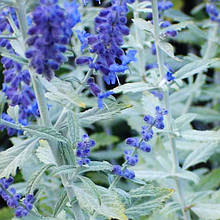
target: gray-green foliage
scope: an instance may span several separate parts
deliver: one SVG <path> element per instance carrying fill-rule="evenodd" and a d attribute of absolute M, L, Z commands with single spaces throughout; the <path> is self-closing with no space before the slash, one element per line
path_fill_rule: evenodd
<path fill-rule="evenodd" d="M 50 107 L 49 114 L 51 125 L 47 124 L 41 120 L 33 121 L 32 125 L 22 126 L 17 122 L 18 108 L 10 106 L 6 112 L 16 121 L 16 125 L 0 119 L 0 123 L 24 131 L 23 135 L 17 138 L 11 138 L 13 146 L 5 151 L 0 152 L 0 177 L 14 176 L 19 172 L 23 173 L 24 182 L 21 192 L 36 193 L 36 199 L 32 215 L 22 218 L 36 220 L 42 219 L 49 220 L 104 220 L 113 218 L 121 220 L 132 219 L 137 220 L 216 219 L 220 219 L 220 171 L 219 167 L 220 161 L 220 134 L 219 125 L 220 121 L 219 104 L 220 93 L 219 80 L 220 59 L 219 40 L 219 25 L 208 20 L 199 21 L 177 10 L 171 9 L 165 12 L 165 17 L 177 23 L 156 33 L 154 24 L 145 20 L 146 13 L 152 12 L 150 0 L 129 5 L 129 9 L 133 17 L 130 26 L 130 35 L 125 38 L 123 49 L 137 49 L 137 62 L 130 63 L 129 68 L 125 73 L 126 78 L 124 83 L 111 89 L 115 93 L 117 98 L 111 96 L 106 100 L 104 109 L 98 109 L 96 97 L 89 96 L 86 85 L 80 83 L 84 80 L 84 73 L 89 70 L 87 66 L 74 66 L 71 58 L 69 63 L 62 66 L 67 72 L 58 71 L 58 76 L 49 81 L 39 76 L 37 80 L 43 85 L 45 98 Z M 121 179 L 116 187 L 109 188 L 116 177 L 112 176 L 113 165 L 121 161 L 124 150 L 128 148 L 120 135 L 129 132 L 136 137 L 144 124 L 143 116 L 147 114 L 153 114 L 157 105 L 170 107 L 164 130 L 154 129 L 155 136 L 150 142 L 152 149 L 151 153 L 139 152 L 139 162 L 133 169 L 137 177 L 132 181 Z M 71 40 L 73 46 L 68 48 L 68 56 L 75 54 L 80 57 L 80 42 L 76 36 L 75 30 L 89 28 L 93 31 L 93 21 L 100 8 L 90 6 L 84 7 L 80 1 L 79 11 L 82 13 L 81 22 L 74 27 L 74 34 Z M 91 133 L 90 137 L 96 140 L 96 144 L 91 153 L 91 163 L 81 167 L 77 165 L 76 147 L 87 128 Z M 170 28 L 179 31 L 178 36 L 172 40 L 182 43 L 187 43 L 193 52 L 192 43 L 200 47 L 200 57 L 197 53 L 184 56 L 176 54 L 174 47 L 164 33 Z M 17 55 L 10 53 L 5 49 L 0 47 L 0 54 L 26 66 L 28 62 L 20 45 L 21 33 L 8 37 Z M 158 68 L 145 71 L 146 64 L 163 62 L 173 67 L 175 78 L 174 82 L 169 83 L 162 77 Z M 151 54 L 151 45 L 155 39 L 163 60 Z M 0 211 L 0 219 L 11 219 L 11 211 L 5 208 Z M 0 9 L 7 6 L 16 6 L 16 0 L 1 0 Z M 1 91 L 0 96 L 0 114 L 5 108 L 6 98 Z M 151 93 L 154 89 L 163 93 L 165 100 L 160 101 Z M 204 3 L 192 10 L 192 15 L 203 12 Z M 212 78 L 204 74 L 211 67 L 215 72 Z M 36 3 L 32 0 L 27 5 L 28 13 Z M 85 86 L 85 91 L 79 93 L 79 86 Z M 99 72 L 94 72 L 95 76 L 100 77 Z M 90 55 L 87 49 L 84 55 Z M 178 6 L 179 1 L 172 1 Z M 164 69 L 168 70 L 166 65 L 162 65 Z M 200 129 L 204 124 L 206 129 Z M 65 1 L 59 0 L 60 5 Z"/>

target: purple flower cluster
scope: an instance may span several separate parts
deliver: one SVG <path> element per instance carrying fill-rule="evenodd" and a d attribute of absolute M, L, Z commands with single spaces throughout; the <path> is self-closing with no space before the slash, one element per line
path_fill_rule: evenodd
<path fill-rule="evenodd" d="M 39 113 L 35 96 L 32 89 L 30 85 L 30 75 L 28 71 L 24 69 L 21 64 L 11 59 L 6 57 L 2 57 L 1 61 L 3 65 L 4 69 L 3 73 L 4 75 L 4 82 L 2 86 L 3 88 L 2 90 L 5 94 L 8 100 L 10 100 L 10 105 L 13 106 L 19 105 L 19 122 L 23 124 L 23 125 L 27 125 L 27 121 L 29 117 L 38 117 Z M 6 18 L 9 12 L 18 28 L 19 27 L 16 15 L 15 10 L 11 8 L 7 8 L 1 12 L 0 17 L 1 24 L 0 27 L 0 32 L 4 32 L 14 33 Z M 15 51 L 13 50 L 9 40 L 5 39 L 0 39 L 0 46 L 5 47 L 11 54 L 15 54 Z M 14 129 L 8 128 L 8 135 L 15 135 L 18 131 Z M 2 118 L 11 122 L 14 121 L 7 115 L 3 113 Z M 0 127 L 1 130 L 5 128 L 5 125 Z"/>
<path fill-rule="evenodd" d="M 15 216 L 19 218 L 26 216 L 32 210 L 34 201 L 34 196 L 30 194 L 27 194 L 25 198 L 22 202 L 22 204 L 20 201 L 22 197 L 21 194 L 16 193 L 16 191 L 14 187 L 9 188 L 10 186 L 13 182 L 14 181 L 12 177 L 7 178 L 9 179 L 3 178 L 1 178 L 0 181 L 0 196 L 6 201 L 8 206 L 15 209 Z"/>
<path fill-rule="evenodd" d="M 103 103 L 103 99 L 106 98 L 107 98 L 113 94 L 114 94 L 113 91 L 109 91 L 102 93 L 101 94 L 101 90 L 97 84 L 95 83 L 93 78 L 89 78 L 88 80 L 88 84 L 90 88 L 92 94 L 98 97 L 98 106 L 101 110 L 102 109 L 104 108 Z"/>
<path fill-rule="evenodd" d="M 31 37 L 27 41 L 28 46 L 30 47 L 26 52 L 26 57 L 31 59 L 31 66 L 35 69 L 38 74 L 42 74 L 47 80 L 51 80 L 53 76 L 55 71 L 59 69 L 60 65 L 66 61 L 66 58 L 63 53 L 66 51 L 66 46 L 69 42 L 72 35 L 72 28 L 76 23 L 80 21 L 80 16 L 77 9 L 77 5 L 74 1 L 71 3 L 66 2 L 65 7 L 66 7 L 66 11 L 57 5 L 57 0 L 40 0 L 40 5 L 36 7 L 32 14 L 32 17 L 34 25 L 28 30 L 28 33 Z"/>
<path fill-rule="evenodd" d="M 164 127 L 164 115 L 168 114 L 167 110 L 160 108 L 162 107 L 156 106 L 155 111 L 156 109 L 155 117 L 154 117 L 150 115 L 146 115 L 143 120 L 148 124 L 144 126 L 142 126 L 141 133 L 142 137 L 140 141 L 137 137 L 131 137 L 126 139 L 126 144 L 141 150 L 142 151 L 146 152 L 150 152 L 151 151 L 151 147 L 147 142 L 151 140 L 153 137 L 153 131 L 152 127 L 156 127 L 158 129 L 163 129 Z M 125 150 L 124 153 L 126 168 L 125 166 L 121 167 L 120 165 L 114 165 L 113 168 L 113 173 L 121 177 L 132 179 L 135 177 L 135 173 L 131 170 L 127 169 L 127 165 L 134 166 L 138 163 L 138 157 L 137 153 L 134 152 L 136 151 L 129 150 Z"/>
<path fill-rule="evenodd" d="M 95 142 L 94 140 L 90 139 L 88 135 L 86 134 L 85 133 L 82 137 L 82 141 L 77 143 L 76 152 L 76 156 L 80 158 L 78 161 L 78 164 L 81 166 L 85 164 L 89 164 L 90 163 L 90 159 L 88 157 L 90 153 L 91 149 L 91 147 L 94 147 L 96 143 Z"/>
<path fill-rule="evenodd" d="M 88 46 L 88 38 L 90 35 L 90 33 L 89 33 L 84 30 L 80 31 L 82 30 L 76 30 L 77 36 L 81 43 L 81 50 L 82 54 L 84 51 Z"/>
<path fill-rule="evenodd" d="M 216 1 L 211 1 L 211 2 L 206 4 L 206 11 L 208 14 L 211 20 L 216 22 L 220 23 L 220 14 L 215 4 L 213 3 Z"/>
<path fill-rule="evenodd" d="M 127 179 L 133 179 L 135 178 L 135 174 L 134 171 L 130 170 L 126 168 L 127 169 L 122 170 L 122 167 L 119 165 L 114 165 L 113 168 L 113 172 L 112 170 L 113 174 L 119 175 L 117 176 L 123 177 Z"/>
<path fill-rule="evenodd" d="M 123 36 L 129 34 L 129 29 L 126 25 L 127 21 L 126 14 L 127 16 L 128 10 L 127 3 L 133 3 L 135 0 L 112 0 L 112 6 L 101 10 L 99 14 L 95 19 L 95 28 L 96 34 L 88 36 L 88 43 L 91 47 L 90 52 L 96 54 L 97 58 L 95 62 L 89 57 L 82 59 L 78 58 L 76 61 L 77 64 L 89 64 L 90 68 L 94 68 L 102 73 L 104 79 L 107 84 L 115 84 L 117 76 L 116 74 L 121 72 L 121 73 L 128 69 L 127 65 L 132 61 L 136 61 L 135 55 L 137 51 L 133 50 L 128 51 L 126 55 L 125 54 L 121 47 L 123 43 Z"/>

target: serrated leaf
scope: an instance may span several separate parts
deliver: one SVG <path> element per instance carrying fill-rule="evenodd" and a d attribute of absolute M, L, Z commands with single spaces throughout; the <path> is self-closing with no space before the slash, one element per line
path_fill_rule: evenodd
<path fill-rule="evenodd" d="M 189 154 L 185 160 L 183 165 L 183 169 L 186 169 L 192 166 L 202 162 L 206 162 L 215 151 L 218 146 L 217 144 L 212 144 L 209 143 L 205 144 L 204 146 L 204 144 L 199 147 Z"/>
<path fill-rule="evenodd" d="M 213 59 L 199 60 L 197 60 L 192 62 L 185 65 L 177 71 L 176 70 L 175 75 L 176 79 L 182 79 L 187 78 L 193 75 L 201 72 L 206 70 L 208 68 L 213 64 L 219 60 L 216 58 Z"/>
<path fill-rule="evenodd" d="M 70 174 L 75 174 L 76 172 L 76 167 L 73 165 L 63 165 L 58 167 L 57 167 L 53 173 L 53 175 Z"/>
<path fill-rule="evenodd" d="M 80 183 L 78 183 L 73 185 L 74 190 L 76 196 L 79 203 L 82 208 L 87 210 L 87 211 L 92 213 L 92 212 L 96 211 L 96 213 L 107 217 L 108 218 L 115 218 L 121 220 L 127 220 L 127 218 L 124 213 L 125 209 L 123 205 L 114 191 L 108 191 L 110 190 L 103 188 L 105 187 L 97 186 L 96 184 L 96 190 L 100 196 L 100 201 L 94 193 L 94 192 L 89 191 L 89 187 L 84 184 Z"/>
<path fill-rule="evenodd" d="M 39 160 L 45 164 L 52 164 L 56 165 L 56 162 L 52 152 L 51 151 L 51 150 L 47 141 L 43 140 L 40 140 L 39 142 L 40 146 L 37 148 L 36 152 L 36 156 L 37 156 Z"/>
<path fill-rule="evenodd" d="M 121 92 L 125 94 L 125 93 L 129 93 L 129 92 L 133 93 L 146 91 L 147 90 L 151 90 L 157 88 L 155 87 L 151 87 L 146 84 L 147 83 L 141 82 L 136 82 L 132 83 L 128 83 L 121 85 L 117 87 L 112 90 L 115 93 L 119 93 Z"/>
<path fill-rule="evenodd" d="M 49 128 L 40 126 L 36 126 L 32 125 L 33 126 L 27 126 L 22 128 L 23 130 L 28 132 L 29 133 L 34 136 L 41 137 L 39 138 L 53 141 L 57 141 L 65 143 L 67 143 L 69 142 L 67 138 L 65 137 L 60 133 L 56 130 L 52 128 Z"/>
<path fill-rule="evenodd" d="M 79 170 L 79 174 L 81 174 L 86 172 L 95 171 L 112 171 L 113 167 L 111 166 L 113 165 L 106 161 L 98 162 L 100 161 L 91 161 L 88 166 L 89 167 L 81 167 Z"/>
<path fill-rule="evenodd" d="M 95 122 L 102 120 L 112 119 L 113 116 L 119 113 L 123 110 L 131 107 L 131 105 L 126 104 L 122 103 L 120 104 L 112 103 L 108 105 L 108 109 L 106 108 L 102 110 L 98 108 L 93 108 L 79 114 L 80 122 L 83 125 L 93 124 Z"/>
<path fill-rule="evenodd" d="M 131 190 L 129 193 L 131 198 L 135 198 L 148 197 L 156 197 L 173 192 L 173 189 L 164 188 L 156 187 L 151 184 L 147 184 L 143 186 L 136 189 Z"/>
<path fill-rule="evenodd" d="M 30 138 L 32 139 L 28 139 L 12 147 L 7 150 L 0 153 L 0 159 L 1 157 L 0 164 L 0 178 L 3 177 L 8 177 L 9 175 L 13 175 L 13 177 L 16 173 L 17 168 L 21 166 L 32 154 L 34 150 L 38 144 L 38 139 L 34 138 Z"/>
<path fill-rule="evenodd" d="M 196 114 L 190 113 L 185 113 L 187 114 L 182 115 L 175 120 L 176 128 L 181 130 L 182 129 L 186 126 L 196 118 Z"/>
<path fill-rule="evenodd" d="M 190 140 L 204 142 L 215 142 L 220 141 L 220 131 L 207 131 L 191 130 L 186 130 L 181 132 L 180 131 L 180 136 L 187 140 Z"/>
<path fill-rule="evenodd" d="M 67 192 L 66 193 L 65 189 L 59 198 L 55 206 L 53 213 L 53 217 L 56 217 L 63 209 L 68 201 Z"/>
<path fill-rule="evenodd" d="M 76 93 L 71 84 L 71 83 L 64 81 L 58 78 L 54 77 L 50 82 L 45 79 L 42 78 L 40 79 L 44 86 L 46 87 L 48 92 L 46 92 L 45 96 L 51 100 L 52 100 L 66 106 L 67 105 L 72 104 L 79 107 L 85 108 L 85 103 L 83 103 L 80 99 L 79 95 Z"/>
<path fill-rule="evenodd" d="M 37 186 L 40 182 L 41 177 L 42 177 L 45 172 L 45 171 L 54 166 L 53 164 L 47 164 L 43 166 L 39 169 L 41 170 L 36 171 L 30 178 L 27 184 L 26 193 L 29 194 L 33 194 L 34 190 L 38 187 Z"/>
<path fill-rule="evenodd" d="M 173 189 L 168 189 L 157 187 L 155 187 L 151 185 L 146 185 L 144 186 L 139 188 L 131 191 L 129 194 L 131 195 L 132 199 L 131 206 L 126 208 L 126 212 L 125 212 L 128 217 L 133 219 L 142 216 L 148 216 L 150 215 L 156 210 L 163 207 L 166 200 L 168 200 L 172 195 L 174 191 Z M 137 199 L 139 199 L 142 198 L 142 200 L 139 200 L 139 203 Z"/>
<path fill-rule="evenodd" d="M 190 209 L 201 218 L 208 219 L 206 220 L 210 219 L 214 220 L 215 219 L 220 219 L 220 204 L 209 204 L 203 203 L 199 203 L 197 204 L 193 207 Z"/>

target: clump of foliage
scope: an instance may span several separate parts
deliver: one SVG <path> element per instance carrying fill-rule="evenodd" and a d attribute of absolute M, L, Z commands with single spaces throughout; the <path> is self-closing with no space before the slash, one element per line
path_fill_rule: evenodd
<path fill-rule="evenodd" d="M 219 60 L 220 4 L 219 0 L 212 0 L 196 5 L 188 15 L 181 11 L 180 1 L 160 0 L 116 0 L 95 2 L 70 0 L 0 0 L 0 51 L 1 59 L 0 126 L 1 134 L 6 136 L 12 145 L 0 143 L 0 196 L 7 206 L 0 210 L 0 219 L 103 220 L 107 219 L 162 220 L 220 219 L 220 172 L 219 163 L 220 124 L 219 103 L 220 93 L 219 78 L 220 58 Z M 188 48 L 184 55 L 175 50 L 180 44 Z"/>

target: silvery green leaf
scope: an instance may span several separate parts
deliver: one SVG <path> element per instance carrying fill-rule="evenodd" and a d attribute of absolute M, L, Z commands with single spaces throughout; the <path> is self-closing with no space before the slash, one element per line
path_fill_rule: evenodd
<path fill-rule="evenodd" d="M 19 108 L 17 104 L 16 106 L 9 106 L 7 110 L 7 114 L 16 122 L 18 123 L 19 112 Z"/>
<path fill-rule="evenodd" d="M 69 137 L 71 144 L 73 144 L 77 142 L 79 137 L 79 128 L 78 119 L 75 113 L 71 111 L 68 111 L 67 113 L 67 117 L 68 129 Z"/>
<path fill-rule="evenodd" d="M 94 211 L 98 214 L 105 216 L 109 218 L 114 218 L 122 220 L 127 220 L 127 218 L 124 213 L 125 209 L 123 205 L 119 199 L 118 195 L 113 191 L 108 190 L 103 187 L 95 185 L 92 186 L 96 188 L 96 190 L 91 192 L 91 186 L 88 186 L 84 181 L 83 185 L 82 183 L 75 183 L 73 186 L 77 199 L 81 207 L 91 213 L 95 212 Z M 96 193 L 94 192 L 98 192 L 99 198 L 98 197 Z"/>
<path fill-rule="evenodd" d="M 216 142 L 220 141 L 220 130 L 218 131 L 207 131 L 191 130 L 180 131 L 180 136 L 187 140 L 195 141 L 206 142 Z"/>
<path fill-rule="evenodd" d="M 41 126 L 33 125 L 29 126 L 22 127 L 23 130 L 28 132 L 30 134 L 34 136 L 36 136 L 42 139 L 54 141 L 57 141 L 65 143 L 69 143 L 69 140 L 56 130 L 53 128 L 49 128 Z"/>
<path fill-rule="evenodd" d="M 185 169 L 189 168 L 189 167 L 197 164 L 202 162 L 206 162 L 210 157 L 211 155 L 215 153 L 216 149 L 219 146 L 216 144 L 206 143 L 208 144 L 203 144 L 198 148 L 191 152 L 185 160 L 183 165 L 183 169 Z"/>
<path fill-rule="evenodd" d="M 53 164 L 47 164 L 43 166 L 39 169 L 41 170 L 36 171 L 30 178 L 27 184 L 26 193 L 29 194 L 33 194 L 34 191 L 37 187 L 40 182 L 41 177 L 42 177 L 45 172 L 46 171 L 50 168 L 54 166 Z"/>
<path fill-rule="evenodd" d="M 40 146 L 38 147 L 36 151 L 36 155 L 40 161 L 44 163 L 45 164 L 52 164 L 56 165 L 56 162 L 54 158 L 53 154 L 47 141 L 43 140 L 40 140 L 39 142 Z"/>
<path fill-rule="evenodd" d="M 56 168 L 52 174 L 54 175 L 69 174 L 76 174 L 76 167 L 73 165 L 61 165 L 63 166 L 56 167 Z"/>
<path fill-rule="evenodd" d="M 196 119 L 199 120 L 207 122 L 215 122 L 220 121 L 220 117 L 219 112 L 213 109 L 212 109 L 205 107 L 200 107 L 194 106 L 196 107 L 192 107 L 188 110 L 191 111 L 189 112 L 196 113 Z"/>
<path fill-rule="evenodd" d="M 216 58 L 212 58 L 214 59 L 198 60 L 194 61 L 185 65 L 177 71 L 176 70 L 175 75 L 176 79 L 181 79 L 188 78 L 188 77 L 198 73 L 202 74 L 200 72 L 204 71 L 208 68 L 213 64 L 219 60 Z"/>
<path fill-rule="evenodd" d="M 170 176 L 174 177 L 178 177 L 184 179 L 189 180 L 195 183 L 196 184 L 198 184 L 200 179 L 199 176 L 194 173 L 193 172 L 181 169 L 176 173 L 171 174 L 173 173 L 171 173 Z"/>
<path fill-rule="evenodd" d="M 1 56 L 7 57 L 21 64 L 27 65 L 28 63 L 27 59 L 21 57 L 12 53 L 10 53 L 5 49 L 1 47 L 0 48 L 0 52 Z"/>
<path fill-rule="evenodd" d="M 72 86 L 71 83 L 67 82 L 68 81 L 61 80 L 58 78 L 54 77 L 50 82 L 43 78 L 40 78 L 40 80 L 47 89 L 48 92 L 46 92 L 45 96 L 49 99 L 51 100 L 59 103 L 66 106 L 67 105 L 72 104 L 79 107 L 85 108 L 85 103 L 82 102 L 79 96 L 75 91 Z"/>
<path fill-rule="evenodd" d="M 213 220 L 216 219 L 216 220 L 220 219 L 220 204 L 213 204 L 199 203 L 195 205 L 191 208 L 192 211 L 201 218 Z"/>
<path fill-rule="evenodd" d="M 97 171 L 112 171 L 113 167 L 112 166 L 109 162 L 105 161 L 100 162 L 98 161 L 91 161 L 88 166 L 84 166 L 79 169 L 79 174 L 86 173 L 84 172 Z"/>
<path fill-rule="evenodd" d="M 13 175 L 13 177 L 16 173 L 17 168 L 19 168 L 32 154 L 34 150 L 38 144 L 38 139 L 34 138 L 30 138 L 22 142 L 17 145 L 15 145 L 7 150 L 6 151 L 0 152 L 0 159 L 1 157 L 0 164 L 0 178 L 3 177 L 8 177 L 9 175 Z"/>
<path fill-rule="evenodd" d="M 178 61 L 181 61 L 179 58 L 174 55 L 174 47 L 169 43 L 164 41 L 160 41 L 159 44 L 160 49 L 164 51 L 167 55 L 174 59 Z"/>
<path fill-rule="evenodd" d="M 148 186 L 144 186 L 137 189 L 131 191 L 130 194 L 131 194 L 133 199 L 136 199 L 131 204 L 131 206 L 126 208 L 126 212 L 125 212 L 128 217 L 133 219 L 142 216 L 148 216 L 150 215 L 156 210 L 163 207 L 166 200 L 168 200 L 172 195 L 174 191 L 174 190 L 167 189 L 158 187 Z M 137 199 L 139 199 L 142 198 L 144 199 L 138 201 Z M 137 196 L 134 195 L 136 194 Z"/>
<path fill-rule="evenodd" d="M 122 92 L 123 93 L 127 93 L 132 92 L 130 93 L 142 92 L 147 90 L 151 90 L 156 88 L 157 87 L 148 86 L 146 83 L 142 82 L 135 82 L 131 83 L 128 83 L 121 85 L 117 87 L 112 90 L 114 93 L 118 93 Z"/>
<path fill-rule="evenodd" d="M 80 120 L 79 120 L 82 125 L 87 124 L 85 125 L 92 124 L 97 121 L 110 119 L 117 114 L 118 114 L 123 110 L 132 106 L 130 105 L 122 103 L 121 104 L 113 103 L 112 103 L 108 105 L 108 108 L 102 109 L 104 110 L 97 108 L 93 108 L 79 114 L 79 116 Z"/>
<path fill-rule="evenodd" d="M 183 12 L 172 9 L 170 9 L 164 12 L 165 16 L 171 18 L 175 21 L 179 21 L 182 22 L 180 21 L 192 20 L 192 18 L 184 13 Z"/>
<path fill-rule="evenodd" d="M 136 18 L 131 20 L 134 22 L 135 26 L 136 26 L 141 30 L 145 30 L 151 32 L 153 35 L 154 31 L 153 26 L 151 22 L 149 21 L 147 21 L 143 19 L 140 18 Z"/>
<path fill-rule="evenodd" d="M 185 128 L 185 126 L 189 125 L 191 121 L 192 122 L 196 117 L 196 114 L 191 113 L 187 113 L 183 115 L 182 115 L 175 120 L 175 124 L 177 129 L 181 129 L 180 130 Z"/>
<path fill-rule="evenodd" d="M 157 180 L 166 178 L 171 177 L 179 177 L 185 179 L 190 180 L 196 183 L 200 182 L 199 181 L 199 177 L 195 174 L 189 171 L 183 170 L 181 170 L 177 173 L 171 173 L 164 171 L 159 171 L 153 170 L 155 171 L 149 170 L 135 170 L 136 177 L 147 181 Z"/>
<path fill-rule="evenodd" d="M 150 184 L 147 184 L 145 185 L 135 189 L 132 189 L 129 193 L 131 198 L 135 198 L 150 197 L 158 197 L 162 195 L 171 193 L 172 192 L 173 194 L 173 190 L 172 189 L 156 187 L 154 185 Z"/>
<path fill-rule="evenodd" d="M 60 196 L 57 202 L 53 211 L 53 217 L 56 217 L 63 209 L 68 201 L 67 192 L 64 190 Z"/>
<path fill-rule="evenodd" d="M 208 173 L 205 175 L 201 177 L 199 184 L 195 186 L 197 190 L 203 191 L 206 190 L 212 190 L 218 187 L 220 182 L 220 168 L 216 168 L 218 169 L 214 169 L 209 173 Z"/>

